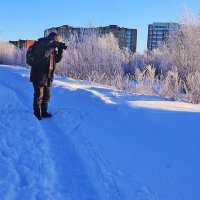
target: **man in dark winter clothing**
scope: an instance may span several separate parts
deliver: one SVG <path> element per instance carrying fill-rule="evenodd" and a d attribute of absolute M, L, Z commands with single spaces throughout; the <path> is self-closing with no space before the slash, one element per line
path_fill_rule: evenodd
<path fill-rule="evenodd" d="M 36 119 L 41 120 L 43 118 L 47 118 L 52 117 L 52 114 L 51 114 L 47 112 L 48 104 L 50 97 L 51 83 L 53 80 L 55 67 L 57 63 L 61 61 L 63 52 L 63 47 L 59 44 L 64 44 L 59 41 L 59 37 L 56 33 L 52 32 L 47 37 L 41 38 L 36 42 L 32 48 L 33 62 L 31 66 L 30 79 L 30 80 L 33 84 L 34 90 L 33 105 L 34 115 L 38 118 Z"/>

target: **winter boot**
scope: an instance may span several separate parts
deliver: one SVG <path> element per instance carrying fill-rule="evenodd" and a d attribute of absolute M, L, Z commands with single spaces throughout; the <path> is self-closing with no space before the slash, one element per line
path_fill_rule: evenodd
<path fill-rule="evenodd" d="M 42 120 L 41 114 L 38 112 L 34 112 L 35 117 L 39 120 Z"/>
<path fill-rule="evenodd" d="M 41 110 L 41 114 L 42 118 L 51 118 L 52 116 L 52 114 L 47 112 L 48 105 L 46 104 L 42 104 Z"/>
<path fill-rule="evenodd" d="M 41 117 L 40 110 L 40 106 L 36 104 L 34 104 L 33 107 L 35 117 L 39 120 L 43 119 Z"/>
<path fill-rule="evenodd" d="M 47 112 L 45 112 L 41 114 L 42 118 L 51 118 L 52 116 L 52 114 Z"/>

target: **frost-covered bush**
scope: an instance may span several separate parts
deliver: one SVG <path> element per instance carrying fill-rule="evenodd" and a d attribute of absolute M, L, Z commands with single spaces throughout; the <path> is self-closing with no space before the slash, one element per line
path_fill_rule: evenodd
<path fill-rule="evenodd" d="M 143 70 L 141 70 L 138 68 L 136 68 L 134 72 L 135 88 L 135 93 L 146 94 L 151 95 L 155 95 L 156 93 L 156 89 L 157 82 L 158 80 L 155 72 L 156 72 L 155 68 L 149 65 L 146 65 Z"/>
<path fill-rule="evenodd" d="M 0 42 L 0 64 L 15 65 L 23 66 L 27 65 L 25 63 L 25 50 L 20 49 L 9 43 L 5 42 Z"/>
<path fill-rule="evenodd" d="M 122 74 L 122 63 L 125 59 L 123 54 L 118 45 L 118 41 L 113 34 L 109 34 L 100 36 L 95 32 L 89 32 L 89 33 L 77 36 L 76 34 L 72 35 L 66 42 L 69 48 L 64 52 L 64 56 L 56 72 L 62 75 L 67 76 L 78 79 L 91 80 L 97 82 L 103 82 L 112 81 L 116 75 Z"/>
<path fill-rule="evenodd" d="M 156 49 L 155 49 L 151 51 L 144 51 L 143 53 L 139 53 L 137 52 L 129 57 L 129 63 L 128 67 L 126 71 L 129 73 L 133 73 L 136 68 L 139 68 L 140 70 L 144 70 L 142 69 L 146 68 L 144 67 L 149 65 L 156 69 L 156 74 L 160 74 L 164 71 L 168 71 L 168 68 L 166 68 L 166 58 L 164 48 L 164 46 L 161 47 Z"/>
<path fill-rule="evenodd" d="M 200 103 L 200 72 L 198 71 L 197 71 L 193 74 L 191 74 L 191 73 L 187 75 L 185 85 L 186 93 L 189 101 L 193 103 Z"/>
<path fill-rule="evenodd" d="M 181 80 L 178 72 L 176 68 L 172 70 L 170 70 L 163 76 L 161 76 L 160 83 L 161 83 L 161 87 L 159 93 L 161 96 L 169 98 L 178 100 L 182 99 L 183 89 L 182 91 L 183 86 L 181 82 Z"/>

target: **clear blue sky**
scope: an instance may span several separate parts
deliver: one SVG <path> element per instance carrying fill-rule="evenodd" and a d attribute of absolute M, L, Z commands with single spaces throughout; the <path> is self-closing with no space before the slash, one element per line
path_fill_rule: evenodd
<path fill-rule="evenodd" d="M 160 22 L 177 21 L 178 16 L 182 11 L 185 4 L 188 7 L 194 12 L 200 12 L 200 0 L 184 0 L 186 1 L 178 0 L 140 0 L 136 1 L 132 0 L 1 0 L 0 5 L 0 40 L 9 40 L 28 39 L 36 39 L 39 37 L 43 36 L 44 29 L 54 26 L 60 26 L 65 24 L 82 27 L 91 24 L 97 26 L 101 26 L 113 24 L 130 28 L 134 28 L 138 29 L 138 49 L 142 50 L 146 47 L 147 33 L 147 27 L 149 23 L 156 22 Z"/>

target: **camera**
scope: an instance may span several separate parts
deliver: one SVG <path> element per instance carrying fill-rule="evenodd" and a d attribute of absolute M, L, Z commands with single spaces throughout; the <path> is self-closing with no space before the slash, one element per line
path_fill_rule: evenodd
<path fill-rule="evenodd" d="M 60 48 L 66 50 L 67 48 L 66 44 L 61 42 L 60 41 L 59 46 Z"/>

